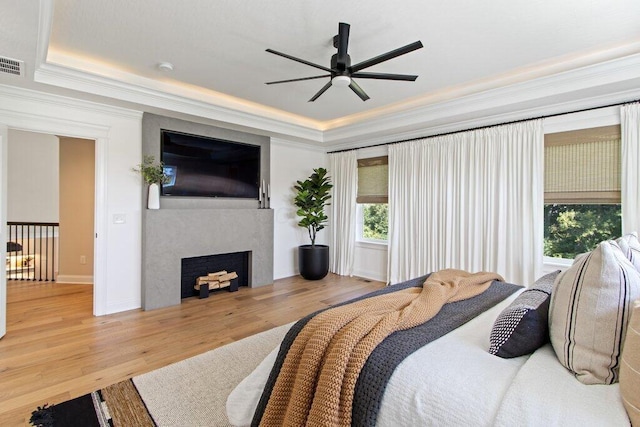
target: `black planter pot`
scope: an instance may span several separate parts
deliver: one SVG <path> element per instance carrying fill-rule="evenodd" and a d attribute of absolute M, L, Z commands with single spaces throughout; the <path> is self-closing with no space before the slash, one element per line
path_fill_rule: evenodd
<path fill-rule="evenodd" d="M 325 277 L 329 270 L 329 246 L 325 245 L 301 245 L 298 249 L 298 263 L 301 276 L 307 280 L 319 280 Z"/>

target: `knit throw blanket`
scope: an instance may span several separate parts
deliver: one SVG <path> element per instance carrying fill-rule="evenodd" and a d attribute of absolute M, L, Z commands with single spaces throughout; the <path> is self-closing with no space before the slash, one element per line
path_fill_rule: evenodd
<path fill-rule="evenodd" d="M 423 324 L 435 316 L 446 303 L 464 300 L 480 294 L 486 290 L 494 280 L 503 280 L 499 275 L 492 273 L 472 273 L 449 269 L 429 275 L 422 288 L 410 288 L 389 294 L 372 297 L 322 312 L 309 320 L 290 347 L 272 390 L 260 422 L 260 426 L 350 426 L 351 422 L 354 391 L 359 375 L 371 352 L 390 334 Z"/>

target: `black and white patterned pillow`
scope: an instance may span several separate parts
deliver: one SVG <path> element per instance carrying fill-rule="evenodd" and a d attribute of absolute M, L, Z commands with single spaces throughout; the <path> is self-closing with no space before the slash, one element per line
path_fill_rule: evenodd
<path fill-rule="evenodd" d="M 489 353 L 505 358 L 511 358 L 529 354 L 542 346 L 549 340 L 548 329 L 548 314 L 550 297 L 555 279 L 560 271 L 558 270 L 541 277 L 531 287 L 524 291 L 497 317 L 491 332 Z"/>

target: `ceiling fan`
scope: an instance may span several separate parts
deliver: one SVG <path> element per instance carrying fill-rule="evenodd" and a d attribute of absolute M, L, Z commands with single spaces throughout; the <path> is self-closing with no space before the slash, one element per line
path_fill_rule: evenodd
<path fill-rule="evenodd" d="M 267 82 L 266 85 L 285 83 L 330 77 L 329 82 L 316 93 L 308 102 L 313 102 L 332 86 L 348 86 L 365 102 L 369 97 L 353 78 L 410 81 L 415 81 L 418 75 L 360 72 L 364 69 L 424 47 L 420 41 L 415 42 L 353 65 L 351 65 L 351 59 L 347 52 L 348 48 L 350 25 L 346 23 L 339 23 L 339 32 L 333 39 L 333 45 L 339 51 L 331 57 L 330 68 L 320 65 L 270 49 L 266 49 L 267 52 L 326 71 L 330 74 L 277 81 Z"/>

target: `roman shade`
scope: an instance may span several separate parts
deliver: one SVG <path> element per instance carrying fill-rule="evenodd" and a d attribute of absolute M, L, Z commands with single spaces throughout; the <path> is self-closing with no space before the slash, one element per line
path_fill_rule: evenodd
<path fill-rule="evenodd" d="M 386 156 L 363 159 L 358 159 L 358 190 L 356 203 L 388 203 L 388 157 Z"/>
<path fill-rule="evenodd" d="M 580 204 L 620 203 L 621 181 L 621 152 L 620 127 L 616 125 L 575 131 L 555 133 L 545 135 L 545 170 L 544 181 L 545 203 Z"/>

